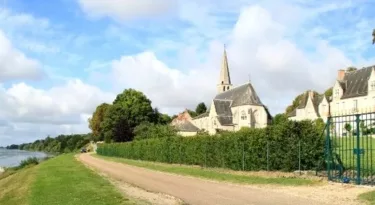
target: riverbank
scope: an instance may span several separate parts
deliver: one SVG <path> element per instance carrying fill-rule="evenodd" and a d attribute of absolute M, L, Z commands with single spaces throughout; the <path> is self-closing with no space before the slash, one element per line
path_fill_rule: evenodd
<path fill-rule="evenodd" d="M 74 158 L 74 154 L 63 154 L 46 161 L 41 162 L 39 165 L 31 166 L 18 170 L 11 174 L 0 177 L 0 186 L 2 190 L 0 193 L 0 204 L 5 205 L 11 205 L 15 204 L 22 205 L 32 205 L 47 204 L 51 205 L 58 204 L 83 205 L 114 205 L 141 204 L 135 200 L 123 195 L 108 181 L 83 165 Z"/>
<path fill-rule="evenodd" d="M 49 154 L 43 152 L 29 151 L 22 150 L 0 149 L 0 167 L 4 168 L 9 167 L 14 167 L 18 166 L 21 162 L 22 161 L 32 157 L 34 157 L 40 160 L 50 156 Z"/>

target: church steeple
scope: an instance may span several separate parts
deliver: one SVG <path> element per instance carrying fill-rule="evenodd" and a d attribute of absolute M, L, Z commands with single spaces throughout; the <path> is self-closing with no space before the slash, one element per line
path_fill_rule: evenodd
<path fill-rule="evenodd" d="M 230 89 L 231 89 L 232 85 L 231 82 L 229 69 L 227 55 L 225 45 L 224 46 L 224 52 L 222 61 L 220 74 L 219 83 L 217 86 L 217 89 L 218 93 L 224 92 Z"/>

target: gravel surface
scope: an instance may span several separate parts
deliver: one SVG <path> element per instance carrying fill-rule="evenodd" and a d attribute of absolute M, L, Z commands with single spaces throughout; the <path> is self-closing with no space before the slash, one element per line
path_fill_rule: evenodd
<path fill-rule="evenodd" d="M 87 153 L 78 156 L 78 159 L 90 167 L 95 169 L 121 184 L 122 181 L 125 187 L 130 185 L 138 187 L 139 190 L 132 193 L 129 188 L 125 188 L 130 196 L 138 195 L 142 195 L 142 190 L 155 194 L 148 197 L 152 204 L 171 204 L 182 203 L 178 199 L 182 200 L 185 204 L 202 205 L 238 205 L 267 205 L 271 204 L 286 205 L 295 205 L 299 204 L 306 205 L 345 204 L 352 205 L 361 203 L 356 200 L 358 194 L 371 190 L 370 188 L 338 184 L 326 184 L 319 186 L 305 186 L 291 187 L 264 185 L 239 185 L 221 182 L 212 181 L 191 177 L 182 176 L 150 170 L 97 158 Z"/>

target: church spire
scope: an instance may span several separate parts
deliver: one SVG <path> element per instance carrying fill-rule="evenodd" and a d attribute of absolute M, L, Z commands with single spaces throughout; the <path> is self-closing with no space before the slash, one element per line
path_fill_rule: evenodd
<path fill-rule="evenodd" d="M 229 90 L 232 86 L 231 82 L 229 69 L 227 55 L 226 51 L 226 47 L 224 44 L 224 52 L 222 61 L 220 74 L 219 83 L 217 86 L 218 92 L 220 93 Z"/>

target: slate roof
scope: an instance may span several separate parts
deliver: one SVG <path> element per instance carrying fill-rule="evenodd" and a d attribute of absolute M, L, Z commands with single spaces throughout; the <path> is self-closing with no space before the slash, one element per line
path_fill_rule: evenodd
<path fill-rule="evenodd" d="M 215 100 L 231 100 L 232 102 L 231 108 L 232 107 L 234 107 L 244 105 L 263 105 L 260 99 L 254 89 L 250 82 L 245 84 L 237 87 L 236 87 L 224 92 L 217 95 L 214 99 Z"/>
<path fill-rule="evenodd" d="M 199 130 L 199 128 L 198 128 L 189 121 L 185 121 L 177 123 L 174 125 L 177 130 L 184 132 L 198 132 Z"/>
<path fill-rule="evenodd" d="M 221 125 L 233 125 L 233 115 L 231 111 L 231 107 L 246 105 L 254 105 L 263 106 L 267 113 L 268 119 L 272 118 L 268 110 L 268 108 L 263 105 L 260 99 L 254 89 L 250 82 L 246 84 L 236 87 L 224 92 L 219 94 L 215 97 L 213 101 L 215 108 L 216 112 L 218 116 L 217 118 Z"/>
<path fill-rule="evenodd" d="M 193 118 L 194 119 L 198 119 L 203 118 L 209 116 L 209 112 L 204 112 L 206 113 L 203 113 Z M 208 111 L 209 111 L 209 110 L 208 109 Z"/>
<path fill-rule="evenodd" d="M 375 67 L 375 66 L 369 66 L 371 67 L 367 67 L 354 71 L 345 73 L 344 80 L 340 81 L 339 82 L 344 91 L 343 96 L 340 98 L 343 99 L 357 97 L 362 96 L 366 96 L 368 92 L 368 81 L 370 77 L 372 71 Z"/>

